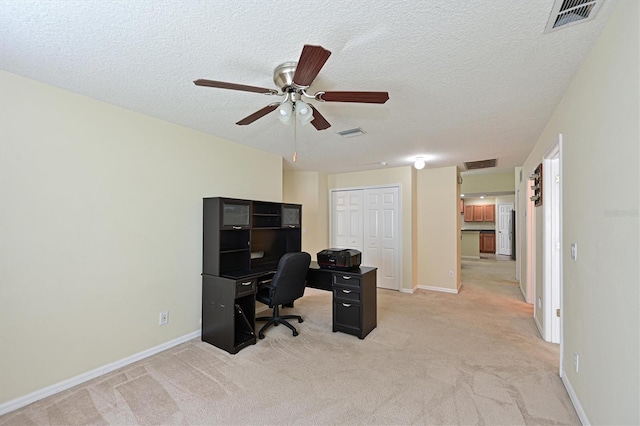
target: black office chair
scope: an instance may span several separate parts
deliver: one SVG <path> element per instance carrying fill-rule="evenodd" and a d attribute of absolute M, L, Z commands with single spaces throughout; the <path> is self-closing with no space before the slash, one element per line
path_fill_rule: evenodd
<path fill-rule="evenodd" d="M 291 319 L 296 318 L 300 324 L 304 321 L 300 315 L 280 315 L 279 310 L 279 305 L 290 304 L 295 300 L 303 296 L 305 288 L 306 278 L 311 259 L 310 253 L 302 252 L 297 252 L 293 253 L 287 253 L 282 256 L 279 262 L 276 272 L 271 281 L 263 284 L 259 288 L 255 299 L 273 308 L 273 315 L 270 317 L 262 317 L 256 318 L 256 321 L 268 321 L 260 330 L 258 335 L 260 339 L 264 339 L 264 331 L 272 325 L 283 324 L 293 331 L 293 336 L 298 336 L 298 331 L 285 319 Z"/>

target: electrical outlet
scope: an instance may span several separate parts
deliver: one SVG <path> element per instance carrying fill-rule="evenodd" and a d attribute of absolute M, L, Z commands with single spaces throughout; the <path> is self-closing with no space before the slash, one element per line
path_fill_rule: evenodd
<path fill-rule="evenodd" d="M 169 311 L 164 311 L 159 313 L 159 325 L 164 325 L 168 324 L 169 320 Z"/>
<path fill-rule="evenodd" d="M 541 309 L 542 307 L 542 302 L 541 297 L 538 297 L 538 308 Z"/>
<path fill-rule="evenodd" d="M 577 261 L 577 243 L 571 243 L 571 258 L 572 260 Z"/>
<path fill-rule="evenodd" d="M 450 278 L 454 278 L 454 271 L 452 270 L 451 269 L 448 273 L 448 277 Z"/>
<path fill-rule="evenodd" d="M 574 360 L 575 372 L 578 373 L 579 371 L 579 354 L 576 352 L 574 352 Z"/>

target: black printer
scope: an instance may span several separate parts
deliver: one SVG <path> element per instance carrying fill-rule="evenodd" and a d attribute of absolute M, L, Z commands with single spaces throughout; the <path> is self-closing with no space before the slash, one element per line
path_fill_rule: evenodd
<path fill-rule="evenodd" d="M 361 263 L 361 252 L 354 249 L 350 249 L 328 248 L 317 253 L 317 262 L 320 268 L 342 270 L 358 269 Z"/>

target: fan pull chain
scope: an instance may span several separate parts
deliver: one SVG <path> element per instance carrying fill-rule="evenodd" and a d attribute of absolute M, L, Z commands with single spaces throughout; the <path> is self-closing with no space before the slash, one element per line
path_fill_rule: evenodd
<path fill-rule="evenodd" d="M 293 162 L 295 163 L 297 160 L 297 125 L 298 121 L 297 119 L 297 115 L 295 112 L 295 103 L 294 105 L 294 114 L 293 112 L 294 118 L 294 145 Z"/>

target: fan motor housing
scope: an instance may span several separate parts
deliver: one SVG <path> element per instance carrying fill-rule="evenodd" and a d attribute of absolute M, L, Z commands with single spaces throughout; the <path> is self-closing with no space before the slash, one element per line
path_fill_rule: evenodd
<path fill-rule="evenodd" d="M 283 92 L 287 92 L 287 89 L 293 86 L 293 78 L 296 70 L 297 62 L 286 62 L 277 66 L 274 71 L 274 75 L 273 79 L 276 86 L 280 88 Z"/>

